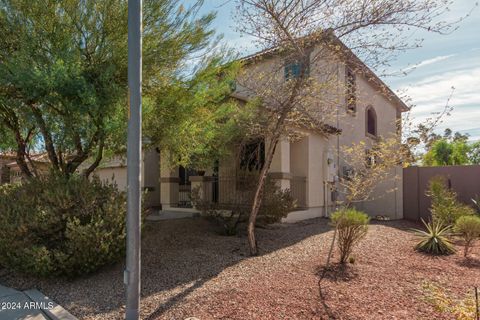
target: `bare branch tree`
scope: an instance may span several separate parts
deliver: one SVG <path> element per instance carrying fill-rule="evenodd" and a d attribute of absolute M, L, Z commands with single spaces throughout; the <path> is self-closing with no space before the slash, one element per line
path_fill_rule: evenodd
<path fill-rule="evenodd" d="M 344 102 L 345 92 L 349 90 L 337 66 L 346 64 L 356 74 L 361 74 L 371 82 L 378 84 L 378 89 L 388 96 L 395 96 L 366 66 L 376 69 L 386 66 L 398 52 L 420 46 L 421 40 L 411 39 L 412 30 L 417 29 L 444 34 L 455 31 L 457 21 L 440 21 L 452 1 L 448 0 L 313 0 L 237 0 L 236 16 L 239 30 L 244 34 L 252 36 L 263 51 L 244 59 L 245 70 L 238 80 L 238 93 L 244 100 L 258 99 L 266 114 L 267 120 L 259 132 L 267 141 L 264 165 L 260 173 L 248 225 L 248 235 L 251 255 L 258 254 L 254 230 L 266 179 L 277 144 L 283 136 L 289 136 L 294 128 L 307 126 L 321 130 L 326 135 L 333 133 L 322 124 L 332 124 L 339 105 Z M 283 68 L 288 64 L 295 66 L 290 70 Z M 280 59 L 270 59 L 273 55 Z M 315 74 L 310 70 L 318 70 Z"/>

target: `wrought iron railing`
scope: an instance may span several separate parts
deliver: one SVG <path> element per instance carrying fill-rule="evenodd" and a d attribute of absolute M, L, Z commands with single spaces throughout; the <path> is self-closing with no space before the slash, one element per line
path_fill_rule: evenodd
<path fill-rule="evenodd" d="M 249 206 L 251 202 L 254 190 L 257 182 L 255 178 L 249 177 L 222 176 L 218 177 L 212 177 L 212 179 L 203 183 L 202 186 L 203 201 L 215 203 L 221 207 L 226 207 L 246 205 Z M 294 176 L 290 181 L 290 191 L 297 204 L 297 209 L 302 209 L 306 207 L 306 178 Z M 187 191 L 182 191 L 182 186 L 180 186 L 180 193 L 179 206 L 186 204 L 185 196 Z M 187 203 L 191 206 L 191 201 Z"/>
<path fill-rule="evenodd" d="M 191 185 L 179 185 L 179 190 L 178 207 L 185 208 L 192 208 L 191 193 Z"/>
<path fill-rule="evenodd" d="M 297 209 L 301 209 L 306 208 L 306 197 L 306 178 L 304 177 L 295 176 L 291 179 L 290 184 L 290 188 L 292 196 L 297 202 Z"/>

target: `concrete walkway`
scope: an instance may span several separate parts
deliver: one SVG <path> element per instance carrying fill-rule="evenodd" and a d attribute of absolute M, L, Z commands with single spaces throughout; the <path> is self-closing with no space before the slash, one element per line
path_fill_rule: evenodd
<path fill-rule="evenodd" d="M 192 218 L 199 217 L 200 213 L 191 209 L 187 209 L 183 210 L 181 209 L 177 209 L 179 210 L 160 210 L 149 215 L 146 218 L 147 221 L 155 221 L 168 220 L 179 219 Z"/>
<path fill-rule="evenodd" d="M 62 307 L 35 289 L 24 291 L 23 292 L 0 285 L 0 320 L 77 320 L 77 318 L 72 315 Z"/>

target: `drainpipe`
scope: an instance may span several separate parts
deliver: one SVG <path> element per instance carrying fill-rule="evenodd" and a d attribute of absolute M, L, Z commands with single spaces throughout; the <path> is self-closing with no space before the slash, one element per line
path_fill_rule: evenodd
<path fill-rule="evenodd" d="M 324 215 L 326 217 L 330 216 L 328 214 L 328 181 L 324 181 L 324 204 L 325 208 Z"/>
<path fill-rule="evenodd" d="M 336 158 L 337 162 L 336 174 L 338 178 L 335 178 L 334 181 L 335 190 L 339 189 L 338 188 L 338 179 L 340 176 L 340 153 L 339 149 L 340 143 L 340 136 L 341 135 L 337 134 L 336 141 L 337 147 L 336 145 L 337 160 Z M 337 69 L 337 98 L 339 99 L 340 93 L 339 95 L 340 77 L 340 69 L 338 61 L 336 65 Z M 339 119 L 339 115 L 340 103 L 337 105 L 336 116 L 336 125 L 337 129 L 340 129 Z M 336 210 L 336 207 L 338 199 L 338 195 L 337 193 L 334 204 Z"/>

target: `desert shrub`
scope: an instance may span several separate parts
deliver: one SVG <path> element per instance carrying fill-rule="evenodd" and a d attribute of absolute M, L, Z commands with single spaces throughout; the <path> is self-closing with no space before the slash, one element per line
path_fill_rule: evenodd
<path fill-rule="evenodd" d="M 344 264 L 350 256 L 354 247 L 358 244 L 361 239 L 366 236 L 368 229 L 369 217 L 364 213 L 355 209 L 350 208 L 348 209 L 342 209 L 338 210 L 331 215 L 331 220 L 337 231 L 338 235 L 338 248 L 340 252 L 340 263 Z"/>
<path fill-rule="evenodd" d="M 53 174 L 40 178 L 34 178 L 17 185 L 8 185 L 0 187 L 0 203 L 2 222 L 0 226 L 0 265 L 25 273 L 40 276 L 61 275 L 71 277 L 92 272 L 103 266 L 114 262 L 124 255 L 125 243 L 125 225 L 126 203 L 125 195 L 117 190 L 114 185 L 103 183 L 97 178 L 89 180 L 77 175 L 72 176 L 67 180 L 64 176 Z"/>
<path fill-rule="evenodd" d="M 417 229 L 414 229 L 415 234 L 420 238 L 420 241 L 416 244 L 415 249 L 419 251 L 431 254 L 440 255 L 444 255 L 454 253 L 455 249 L 450 240 L 448 239 L 451 234 L 452 228 L 450 225 L 445 225 L 442 220 L 434 220 L 428 223 L 422 220 L 426 228 L 426 231 Z"/>
<path fill-rule="evenodd" d="M 456 232 L 463 238 L 464 242 L 464 256 L 467 257 L 469 250 L 474 243 L 480 236 L 480 217 L 476 216 L 461 216 L 456 222 L 454 228 L 455 232 Z"/>
<path fill-rule="evenodd" d="M 445 178 L 441 176 L 437 176 L 432 178 L 429 182 L 429 188 L 427 194 L 431 199 L 431 208 L 432 220 L 442 220 L 444 225 L 453 225 L 458 218 L 465 215 L 471 215 L 475 214 L 475 210 L 469 206 L 458 202 L 456 193 L 448 188 Z"/>
<path fill-rule="evenodd" d="M 229 203 L 213 203 L 209 200 L 203 200 L 200 195 L 200 188 L 196 188 L 192 189 L 191 198 L 193 204 L 197 209 L 201 211 L 202 216 L 216 223 L 222 227 L 222 234 L 227 235 L 236 235 L 240 225 L 247 221 L 250 212 L 255 191 L 255 185 L 258 178 L 257 174 L 250 172 L 247 177 L 242 176 L 241 191 L 237 191 L 235 195 Z M 278 222 L 296 208 L 296 201 L 292 196 L 290 190 L 282 190 L 272 179 L 267 179 L 265 186 L 262 202 L 257 219 L 257 225 L 266 225 Z"/>
<path fill-rule="evenodd" d="M 475 310 L 476 308 L 474 299 L 472 294 L 469 296 L 462 298 L 453 297 L 452 294 L 440 286 L 429 282 L 424 282 L 422 288 L 424 292 L 425 300 L 432 305 L 436 310 L 452 319 L 463 320 L 468 320 L 475 319 Z"/>
<path fill-rule="evenodd" d="M 268 224 L 278 222 L 283 218 L 287 217 L 288 213 L 294 210 L 297 206 L 296 201 L 293 197 L 289 189 L 281 189 L 272 179 L 268 179 L 265 185 L 265 190 L 262 204 L 260 208 L 258 216 L 257 221 Z"/>

